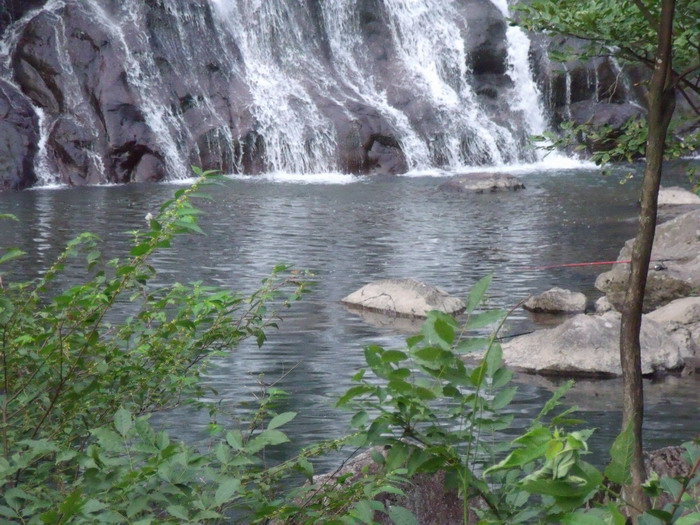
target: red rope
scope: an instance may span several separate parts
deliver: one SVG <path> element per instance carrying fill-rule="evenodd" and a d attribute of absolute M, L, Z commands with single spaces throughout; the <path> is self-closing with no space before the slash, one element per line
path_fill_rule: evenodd
<path fill-rule="evenodd" d="M 544 270 L 558 268 L 575 267 L 592 266 L 605 265 L 624 264 L 628 264 L 632 261 L 628 260 L 621 260 L 619 261 L 599 261 L 595 262 L 573 263 L 561 264 L 544 266 L 530 267 L 526 267 L 522 270 Z"/>

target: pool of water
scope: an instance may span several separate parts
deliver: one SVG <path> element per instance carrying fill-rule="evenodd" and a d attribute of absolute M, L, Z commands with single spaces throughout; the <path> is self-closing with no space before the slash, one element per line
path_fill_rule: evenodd
<path fill-rule="evenodd" d="M 638 181 L 620 185 L 620 173 L 605 177 L 595 170 L 528 170 L 518 173 L 528 188 L 518 193 L 470 195 L 444 193 L 436 189 L 448 173 L 372 179 L 336 176 L 305 179 L 284 177 L 232 178 L 212 190 L 213 200 L 199 202 L 206 213 L 200 223 L 207 234 L 180 239 L 172 249 L 158 255 L 155 261 L 161 281 L 202 281 L 238 290 L 253 290 L 275 264 L 284 261 L 315 272 L 317 278 L 311 294 L 283 314 L 283 320 L 260 350 L 252 341 L 212 363 L 204 382 L 218 392 L 205 401 L 220 403 L 238 416 L 249 409 L 239 403 L 252 401 L 263 383 L 276 382 L 291 394 L 280 409 L 299 411 L 299 416 L 288 427 L 295 449 L 318 439 L 342 435 L 348 428 L 349 415 L 332 408 L 336 398 L 348 387 L 352 374 L 364 365 L 362 348 L 370 343 L 400 348 L 405 335 L 400 328 L 370 323 L 340 304 L 340 299 L 371 280 L 411 277 L 442 287 L 454 295 L 465 296 L 475 281 L 489 273 L 495 274 L 488 302 L 495 307 L 511 307 L 527 296 L 557 285 L 584 292 L 591 302 L 601 294 L 592 286 L 600 267 L 557 268 L 537 271 L 531 267 L 615 259 L 624 241 L 634 235 L 636 224 Z M 0 246 L 20 246 L 29 255 L 13 268 L 13 279 L 36 276 L 77 232 L 91 231 L 103 237 L 108 257 L 124 252 L 130 243 L 129 231 L 145 226 L 144 217 L 178 189 L 173 184 L 38 190 L 0 194 L 0 213 L 14 213 L 22 222 L 2 224 Z M 698 379 L 691 377 L 648 383 L 646 438 L 650 447 L 675 443 L 700 433 Z M 586 409 L 585 418 L 598 430 L 593 445 L 609 443 L 619 429 L 619 382 L 584 383 L 570 398 Z M 525 427 L 556 385 L 540 378 L 525 377 L 511 409 L 516 414 L 515 429 Z M 197 442 L 204 439 L 208 414 L 184 408 L 158 416 L 175 435 Z M 506 329 L 512 333 L 536 327 L 525 312 L 516 310 Z M 680 171 L 670 174 L 665 184 L 686 183 Z M 71 269 L 67 278 L 79 278 L 79 269 Z"/>

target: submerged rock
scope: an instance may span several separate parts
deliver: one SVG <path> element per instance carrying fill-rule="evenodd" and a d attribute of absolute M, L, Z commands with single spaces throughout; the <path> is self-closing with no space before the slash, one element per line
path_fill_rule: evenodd
<path fill-rule="evenodd" d="M 458 175 L 441 184 L 438 189 L 445 191 L 459 193 L 487 193 L 509 191 L 515 191 L 525 189 L 525 186 L 521 180 L 509 174 L 488 173 L 468 173 Z"/>
<path fill-rule="evenodd" d="M 700 209 L 681 215 L 670 221 L 657 226 L 652 255 L 653 262 L 648 274 L 644 304 L 644 311 L 647 312 L 664 305 L 675 299 L 690 296 L 700 287 Z M 621 309 L 627 287 L 629 272 L 629 264 L 615 264 L 613 269 L 598 276 L 594 286 L 605 293 L 609 300 L 617 309 Z M 618 256 L 619 261 L 630 259 L 634 239 L 629 239 Z"/>
<path fill-rule="evenodd" d="M 621 374 L 619 351 L 620 323 L 620 313 L 610 312 L 599 316 L 577 315 L 556 328 L 538 331 L 514 339 L 503 344 L 504 360 L 506 364 L 528 372 L 545 374 L 575 376 L 617 376 Z M 684 366 L 682 351 L 677 342 L 667 334 L 660 324 L 645 317 L 642 324 L 641 342 L 642 348 L 642 374 L 649 375 L 659 372 L 679 370 Z"/>
<path fill-rule="evenodd" d="M 350 306 L 378 312 L 410 317 L 425 317 L 430 310 L 437 310 L 451 314 L 461 312 L 465 307 L 464 303 L 459 299 L 450 295 L 443 290 L 412 279 L 388 279 L 367 284 L 358 290 L 342 299 L 342 303 Z"/>
<path fill-rule="evenodd" d="M 532 312 L 555 313 L 579 313 L 585 311 L 586 303 L 586 299 L 585 295 L 579 292 L 575 292 L 557 287 L 555 287 L 538 295 L 530 297 L 524 304 L 523 308 Z"/>

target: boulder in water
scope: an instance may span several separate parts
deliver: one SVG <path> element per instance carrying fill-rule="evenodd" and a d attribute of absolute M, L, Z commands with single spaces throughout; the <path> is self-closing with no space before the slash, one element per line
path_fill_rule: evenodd
<path fill-rule="evenodd" d="M 457 175 L 440 185 L 439 189 L 443 191 L 459 193 L 488 193 L 508 191 L 515 191 L 525 189 L 525 186 L 520 179 L 511 175 L 502 173 L 469 173 Z"/>
<path fill-rule="evenodd" d="M 643 311 L 648 312 L 666 304 L 675 299 L 693 295 L 700 286 L 700 209 L 681 215 L 672 220 L 657 226 L 652 255 L 653 261 L 647 279 Z M 627 287 L 629 272 L 629 264 L 615 264 L 613 269 L 598 276 L 595 283 L 596 288 L 604 292 L 615 308 L 621 309 Z M 629 239 L 618 256 L 619 261 L 630 259 L 634 239 Z"/>
<path fill-rule="evenodd" d="M 465 307 L 464 303 L 459 299 L 450 295 L 445 291 L 413 279 L 388 279 L 367 284 L 358 290 L 342 299 L 343 304 L 372 311 L 409 317 L 425 317 L 430 310 L 437 310 L 451 314 L 460 313 Z"/>
<path fill-rule="evenodd" d="M 648 314 L 648 318 L 662 325 L 679 343 L 684 352 L 684 356 L 688 360 L 690 368 L 697 368 L 700 364 L 700 297 L 688 297 L 686 298 L 678 299 Z"/>
<path fill-rule="evenodd" d="M 671 206 L 679 206 L 692 205 L 700 207 L 700 196 L 681 187 L 675 186 L 676 187 L 662 188 L 660 189 L 658 197 L 658 207 Z"/>
<path fill-rule="evenodd" d="M 592 376 L 611 377 L 621 375 L 619 350 L 620 326 L 621 315 L 615 311 L 598 316 L 579 314 L 553 329 L 541 330 L 514 339 L 503 344 L 504 362 L 508 365 L 532 373 L 573 376 Z M 668 335 L 661 325 L 652 320 L 645 318 L 642 324 L 641 342 L 642 350 L 642 374 L 648 375 L 683 369 L 684 363 L 681 349 L 676 341 Z"/>
<path fill-rule="evenodd" d="M 610 303 L 606 296 L 604 296 L 597 299 L 594 304 L 594 312 L 597 314 L 602 314 L 614 310 L 614 307 Z"/>
<path fill-rule="evenodd" d="M 532 296 L 523 304 L 523 308 L 529 311 L 540 313 L 579 313 L 585 311 L 587 301 L 585 295 L 579 292 L 575 292 L 557 287 L 555 287 L 538 295 Z"/>

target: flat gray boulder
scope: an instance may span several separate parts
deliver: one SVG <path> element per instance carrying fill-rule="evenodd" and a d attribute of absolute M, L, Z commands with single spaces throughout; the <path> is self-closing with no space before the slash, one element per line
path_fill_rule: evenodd
<path fill-rule="evenodd" d="M 580 313 L 585 311 L 586 304 L 587 300 L 584 294 L 565 289 L 555 287 L 538 295 L 532 296 L 523 304 L 523 308 L 529 311 L 540 313 Z"/>
<path fill-rule="evenodd" d="M 681 187 L 675 186 L 676 187 L 662 188 L 660 189 L 658 199 L 658 207 L 671 206 L 695 205 L 700 207 L 700 196 Z"/>
<path fill-rule="evenodd" d="M 514 176 L 502 173 L 490 173 L 469 173 L 457 175 L 440 185 L 439 189 L 443 191 L 458 193 L 488 193 L 510 191 L 515 191 L 525 189 L 525 186 L 521 180 Z"/>
<path fill-rule="evenodd" d="M 679 216 L 665 223 L 658 225 L 652 255 L 653 261 L 648 275 L 644 306 L 644 311 L 648 312 L 679 298 L 691 296 L 700 286 L 700 208 Z M 597 276 L 595 287 L 605 293 L 614 308 L 621 309 L 627 287 L 629 272 L 629 263 L 617 264 L 609 271 Z M 626 242 L 618 257 L 619 261 L 630 260 L 633 239 Z"/>
<path fill-rule="evenodd" d="M 532 373 L 573 376 L 602 376 L 612 377 L 621 375 L 619 351 L 619 331 L 621 315 L 617 312 L 609 312 L 602 315 L 591 316 L 580 313 L 553 329 L 541 330 L 514 339 L 503 344 L 504 361 L 507 365 Z M 642 346 L 642 374 L 649 375 L 659 372 L 679 370 L 683 368 L 684 361 L 679 345 L 663 328 L 660 324 L 645 318 L 642 324 L 641 342 Z"/>
<path fill-rule="evenodd" d="M 367 284 L 358 290 L 342 299 L 342 303 L 349 306 L 383 313 L 409 317 L 425 317 L 430 310 L 437 310 L 451 314 L 458 313 L 464 310 L 465 304 L 459 299 L 450 295 L 443 290 L 412 279 L 388 279 Z"/>

